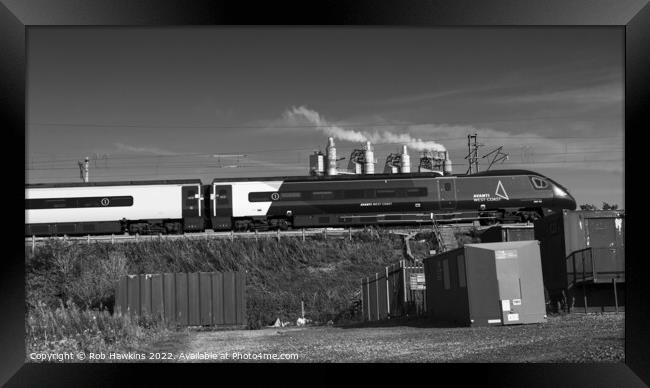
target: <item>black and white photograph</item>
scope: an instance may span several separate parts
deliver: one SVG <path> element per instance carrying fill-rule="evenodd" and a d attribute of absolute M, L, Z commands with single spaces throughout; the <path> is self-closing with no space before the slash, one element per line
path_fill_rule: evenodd
<path fill-rule="evenodd" d="M 625 291 L 624 108 L 624 31 L 620 28 L 503 27 L 437 28 L 247 27 L 138 28 L 133 27 L 34 27 L 27 33 L 25 204 L 26 362 L 569 362 L 624 362 Z"/>

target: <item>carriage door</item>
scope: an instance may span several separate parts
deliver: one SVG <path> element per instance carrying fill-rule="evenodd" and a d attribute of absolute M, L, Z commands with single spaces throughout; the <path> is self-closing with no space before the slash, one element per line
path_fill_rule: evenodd
<path fill-rule="evenodd" d="M 213 185 L 213 189 L 211 197 L 212 203 L 212 225 L 214 230 L 228 230 L 232 228 L 232 185 Z"/>
<path fill-rule="evenodd" d="M 448 210 L 455 209 L 456 205 L 456 198 L 455 179 L 443 178 L 438 178 L 439 196 L 439 204 L 441 210 L 446 209 Z"/>
<path fill-rule="evenodd" d="M 200 185 L 189 185 L 187 186 L 182 186 L 182 213 L 184 228 L 187 231 L 196 231 L 203 230 L 203 220 L 201 212 L 201 200 L 203 199 L 200 192 Z"/>

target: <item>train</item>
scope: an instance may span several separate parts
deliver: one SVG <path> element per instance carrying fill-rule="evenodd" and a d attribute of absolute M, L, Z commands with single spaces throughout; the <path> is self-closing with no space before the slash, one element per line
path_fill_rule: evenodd
<path fill-rule="evenodd" d="M 25 190 L 25 236 L 40 236 L 107 234 L 178 234 L 204 231 L 210 229 L 217 231 L 285 230 L 293 228 L 332 227 L 356 227 L 390 225 L 407 225 L 470 221 L 478 220 L 482 223 L 497 223 L 531 221 L 565 209 L 574 211 L 577 202 L 565 187 L 542 174 L 525 170 L 494 170 L 470 174 L 445 175 L 434 172 L 383 174 L 272 177 L 227 179 L 219 178 L 206 185 L 199 179 L 37 184 L 27 184 Z"/>

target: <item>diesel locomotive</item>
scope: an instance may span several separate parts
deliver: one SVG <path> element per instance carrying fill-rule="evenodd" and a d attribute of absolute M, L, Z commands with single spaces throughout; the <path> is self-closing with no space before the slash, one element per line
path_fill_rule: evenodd
<path fill-rule="evenodd" d="M 495 170 L 475 174 L 443 175 L 434 172 L 418 173 L 215 179 L 208 185 L 203 185 L 199 179 L 26 185 L 25 236 L 128 233 L 134 234 L 199 232 L 210 228 L 216 231 L 234 230 L 238 231 L 320 227 L 339 227 L 381 225 L 403 225 L 478 220 L 486 222 L 530 221 L 565 209 L 574 210 L 577 203 L 565 187 L 543 175 L 527 170 Z"/>

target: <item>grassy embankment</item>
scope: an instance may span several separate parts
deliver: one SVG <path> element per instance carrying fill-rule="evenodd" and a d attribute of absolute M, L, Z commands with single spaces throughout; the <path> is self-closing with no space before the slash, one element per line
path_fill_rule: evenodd
<path fill-rule="evenodd" d="M 375 232 L 355 235 L 352 240 L 311 238 L 303 242 L 300 238 L 245 240 L 168 240 L 134 243 L 110 244 L 96 243 L 92 244 L 52 241 L 37 248 L 34 255 L 26 255 L 28 322 L 28 350 L 54 349 L 96 351 L 134 347 L 160 337 L 167 331 L 158 318 L 142 318 L 137 322 L 109 315 L 114 303 L 115 283 L 124 274 L 212 271 L 246 271 L 247 320 L 249 328 L 258 328 L 272 323 L 276 318 L 294 322 L 301 312 L 301 300 L 305 303 L 306 317 L 318 322 L 357 319 L 353 302 L 360 299 L 360 279 L 404 258 L 402 239 L 398 236 Z M 410 243 L 415 257 L 424 257 L 433 247 L 430 234 L 418 236 Z"/>

